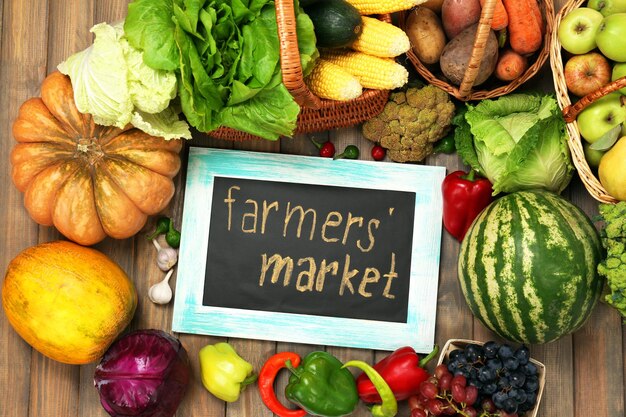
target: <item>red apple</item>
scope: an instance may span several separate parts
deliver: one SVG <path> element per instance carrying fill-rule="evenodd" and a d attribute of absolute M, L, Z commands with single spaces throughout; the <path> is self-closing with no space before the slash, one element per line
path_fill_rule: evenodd
<path fill-rule="evenodd" d="M 612 69 L 607 59 L 602 55 L 596 52 L 591 52 L 585 54 L 572 56 L 566 63 L 564 70 L 564 75 L 567 88 L 573 94 L 580 97 L 584 96 L 596 90 L 610 82 Z"/>

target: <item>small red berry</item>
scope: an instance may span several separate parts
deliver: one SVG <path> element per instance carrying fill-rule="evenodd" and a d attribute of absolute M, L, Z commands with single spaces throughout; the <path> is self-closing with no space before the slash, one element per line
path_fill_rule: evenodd
<path fill-rule="evenodd" d="M 322 157 L 332 158 L 335 154 L 335 147 L 332 142 L 328 141 L 322 144 L 319 150 L 319 155 Z"/>
<path fill-rule="evenodd" d="M 386 149 L 379 145 L 374 145 L 371 150 L 371 155 L 374 160 L 379 161 L 384 159 L 386 155 Z"/>

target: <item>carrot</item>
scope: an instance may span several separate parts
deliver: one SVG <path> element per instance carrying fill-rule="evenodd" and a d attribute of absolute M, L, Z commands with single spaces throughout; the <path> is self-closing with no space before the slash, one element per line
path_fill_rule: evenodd
<path fill-rule="evenodd" d="M 508 49 L 501 53 L 496 64 L 495 75 L 499 80 L 506 81 L 512 81 L 521 76 L 528 67 L 527 58 L 510 49 Z"/>
<path fill-rule="evenodd" d="M 496 0 L 495 8 L 494 9 L 493 16 L 491 24 L 491 28 L 495 31 L 498 31 L 507 27 L 508 23 L 508 16 L 506 10 L 503 5 L 502 0 Z M 481 7 L 484 7 L 486 0 L 480 0 Z"/>
<path fill-rule="evenodd" d="M 538 50 L 542 44 L 542 36 L 541 27 L 532 9 L 530 2 L 536 0 L 502 0 L 504 6 L 507 12 L 509 22 L 508 29 L 511 48 L 516 52 L 522 55 L 530 54 Z"/>
<path fill-rule="evenodd" d="M 538 3 L 537 0 L 526 0 L 529 4 L 529 5 L 539 24 L 542 35 L 545 34 L 545 25 L 541 11 Z"/>

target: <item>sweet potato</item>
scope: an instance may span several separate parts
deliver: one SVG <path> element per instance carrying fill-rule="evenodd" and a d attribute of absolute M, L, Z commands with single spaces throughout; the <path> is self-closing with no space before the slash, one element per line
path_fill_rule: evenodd
<path fill-rule="evenodd" d="M 449 40 L 455 37 L 466 28 L 478 22 L 481 14 L 480 0 L 444 0 L 441 11 L 441 18 L 445 32 Z"/>
<path fill-rule="evenodd" d="M 446 39 L 440 19 L 435 12 L 425 7 L 419 6 L 412 10 L 407 18 L 405 29 L 411 44 L 412 50 L 422 63 L 427 64 L 432 64 L 437 63 L 446 44 Z"/>

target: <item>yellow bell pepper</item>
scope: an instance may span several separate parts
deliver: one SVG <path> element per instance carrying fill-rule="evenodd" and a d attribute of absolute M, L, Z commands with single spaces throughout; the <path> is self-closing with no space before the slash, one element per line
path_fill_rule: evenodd
<path fill-rule="evenodd" d="M 240 393 L 244 390 L 246 386 L 256 381 L 257 375 L 254 371 L 252 365 L 241 358 L 230 344 L 223 342 L 212 345 L 208 345 L 202 348 L 199 352 L 199 356 L 202 382 L 205 388 L 212 394 L 223 401 L 230 402 L 234 402 L 238 400 Z"/>

